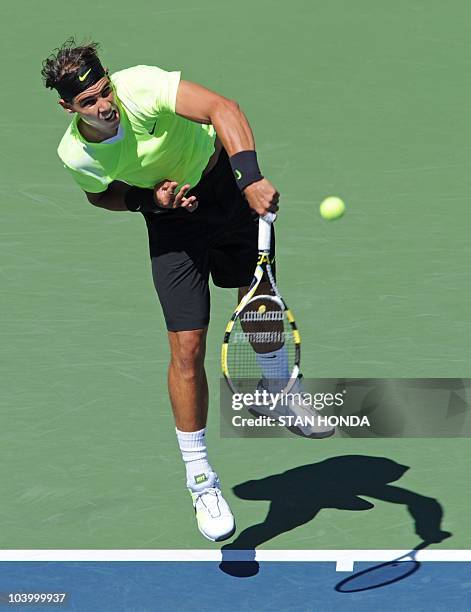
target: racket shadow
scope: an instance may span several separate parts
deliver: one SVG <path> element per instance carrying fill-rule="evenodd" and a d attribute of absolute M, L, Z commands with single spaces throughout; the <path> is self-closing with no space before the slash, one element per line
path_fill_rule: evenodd
<path fill-rule="evenodd" d="M 401 556 L 395 559 L 367 568 L 348 577 L 339 582 L 335 587 L 336 591 L 342 593 L 351 593 L 371 590 L 384 587 L 390 585 L 408 578 L 418 571 L 421 567 L 421 563 L 416 558 L 417 552 L 427 547 L 430 543 L 422 542 L 412 550 Z"/>

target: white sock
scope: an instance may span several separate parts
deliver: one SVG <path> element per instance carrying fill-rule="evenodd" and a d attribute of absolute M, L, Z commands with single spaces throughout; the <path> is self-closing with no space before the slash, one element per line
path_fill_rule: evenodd
<path fill-rule="evenodd" d="M 207 458 L 207 452 L 205 438 L 205 428 L 194 432 L 183 432 L 177 429 L 176 430 L 177 437 L 182 456 L 186 468 L 187 486 L 191 488 L 201 489 L 200 485 L 210 480 L 210 473 L 212 470 Z"/>
<path fill-rule="evenodd" d="M 277 391 L 281 389 L 290 377 L 290 374 L 288 362 L 288 355 L 285 344 L 279 350 L 266 353 L 257 353 L 256 356 L 257 362 L 262 371 L 264 385 L 268 390 Z"/>

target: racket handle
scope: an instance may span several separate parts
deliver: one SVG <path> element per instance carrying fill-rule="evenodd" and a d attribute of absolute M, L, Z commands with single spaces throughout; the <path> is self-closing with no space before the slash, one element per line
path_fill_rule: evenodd
<path fill-rule="evenodd" d="M 259 216 L 259 221 L 258 250 L 268 252 L 270 251 L 271 233 L 271 225 L 276 219 L 277 214 L 268 212 L 265 216 Z"/>

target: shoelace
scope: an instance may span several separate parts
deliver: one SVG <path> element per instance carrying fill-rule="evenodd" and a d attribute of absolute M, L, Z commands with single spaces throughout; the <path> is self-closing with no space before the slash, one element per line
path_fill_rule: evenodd
<path fill-rule="evenodd" d="M 219 506 L 219 491 L 212 487 L 210 487 L 201 492 L 196 498 L 195 503 L 195 507 L 199 500 L 205 507 L 211 516 L 214 518 L 220 515 L 221 513 Z M 204 495 L 207 499 L 202 499 Z"/>

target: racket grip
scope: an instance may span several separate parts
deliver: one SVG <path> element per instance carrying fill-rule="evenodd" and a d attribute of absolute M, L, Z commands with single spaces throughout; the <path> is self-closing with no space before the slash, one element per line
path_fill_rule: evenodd
<path fill-rule="evenodd" d="M 269 252 L 270 248 L 271 236 L 271 227 L 272 223 L 276 220 L 276 214 L 268 212 L 265 216 L 259 216 L 259 221 L 258 248 L 259 252 L 262 251 Z"/>

